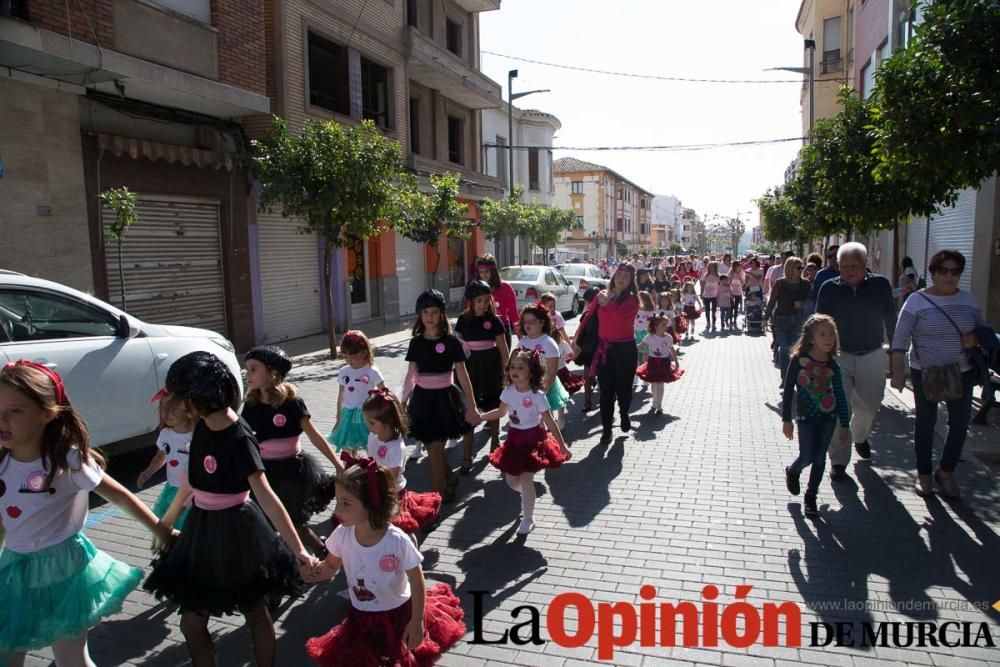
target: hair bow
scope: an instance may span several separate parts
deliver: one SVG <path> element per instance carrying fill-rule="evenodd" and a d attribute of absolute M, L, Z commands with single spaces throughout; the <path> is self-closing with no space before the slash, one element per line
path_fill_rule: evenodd
<path fill-rule="evenodd" d="M 369 397 L 378 396 L 387 401 L 391 401 L 392 392 L 388 388 L 384 387 L 377 387 L 368 391 Z"/>
<path fill-rule="evenodd" d="M 68 400 L 61 377 L 56 372 L 44 365 L 25 359 L 20 359 L 15 362 L 8 363 L 4 366 L 4 370 L 11 370 L 18 366 L 33 368 L 47 376 L 53 383 L 56 390 L 56 397 L 58 405 L 68 405 Z"/>
<path fill-rule="evenodd" d="M 366 341 L 364 337 L 360 332 L 353 330 L 348 330 L 343 336 L 342 340 L 364 345 Z"/>
<path fill-rule="evenodd" d="M 356 465 L 366 470 L 369 489 L 370 502 L 373 507 L 379 507 L 381 504 L 381 498 L 379 493 L 377 479 L 378 463 L 372 458 L 361 456 L 355 456 L 346 451 L 341 453 L 341 458 L 347 468 Z"/>

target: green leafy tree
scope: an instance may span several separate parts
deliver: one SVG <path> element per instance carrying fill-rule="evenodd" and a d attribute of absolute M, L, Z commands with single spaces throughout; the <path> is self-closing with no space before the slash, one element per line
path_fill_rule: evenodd
<path fill-rule="evenodd" d="M 136 211 L 137 196 L 126 187 L 122 187 L 108 190 L 97 196 L 102 204 L 112 210 L 114 214 L 114 219 L 109 226 L 107 234 L 109 239 L 116 244 L 118 270 L 121 292 L 121 304 L 122 310 L 127 310 L 126 288 L 123 261 L 123 243 L 128 229 L 138 218 Z"/>
<path fill-rule="evenodd" d="M 562 238 L 563 233 L 573 227 L 576 222 L 576 215 L 569 210 L 543 206 L 539 204 L 529 204 L 528 208 L 529 214 L 525 217 L 529 222 L 528 236 L 532 244 L 539 247 L 543 250 L 543 257 L 548 257 L 548 251 L 556 246 Z"/>
<path fill-rule="evenodd" d="M 432 246 L 435 251 L 435 265 L 432 273 L 437 273 L 440 265 L 440 241 L 445 238 L 465 239 L 469 237 L 473 221 L 464 218 L 469 206 L 459 200 L 460 182 L 458 175 L 449 173 L 431 175 L 429 179 L 433 190 L 430 195 L 419 193 L 411 196 L 402 208 L 405 213 L 399 225 L 399 231 L 408 238 L 419 243 Z"/>
<path fill-rule="evenodd" d="M 629 247 L 627 243 L 621 239 L 616 242 L 616 248 L 619 258 L 626 258 L 629 254 Z"/>
<path fill-rule="evenodd" d="M 520 201 L 524 189 L 518 185 L 507 199 L 495 200 L 485 200 L 480 203 L 480 227 L 483 231 L 485 237 L 494 241 L 503 238 L 511 238 L 521 236 L 527 236 L 530 228 L 530 212 L 527 205 Z"/>
<path fill-rule="evenodd" d="M 670 244 L 668 249 L 669 249 L 670 254 L 675 255 L 682 253 L 683 247 L 679 243 L 675 241 Z"/>
<path fill-rule="evenodd" d="M 786 194 L 785 189 L 779 186 L 768 190 L 764 195 L 756 200 L 760 215 L 762 231 L 768 240 L 780 243 L 795 241 L 798 232 L 797 221 L 800 215 L 795 204 L 790 197 Z"/>
<path fill-rule="evenodd" d="M 299 136 L 290 135 L 285 120 L 275 118 L 270 132 L 265 139 L 253 142 L 253 168 L 262 185 L 260 205 L 262 211 L 280 205 L 282 216 L 302 219 L 301 232 L 315 234 L 325 241 L 324 265 L 328 310 L 327 324 L 331 357 L 336 356 L 336 334 L 334 322 L 334 297 L 331 288 L 333 248 L 344 247 L 353 239 L 368 239 L 378 234 L 388 223 L 403 224 L 406 216 L 414 214 L 408 207 L 419 201 L 413 194 L 413 181 L 403 169 L 399 143 L 386 139 L 370 120 L 350 127 L 331 121 L 310 121 Z"/>

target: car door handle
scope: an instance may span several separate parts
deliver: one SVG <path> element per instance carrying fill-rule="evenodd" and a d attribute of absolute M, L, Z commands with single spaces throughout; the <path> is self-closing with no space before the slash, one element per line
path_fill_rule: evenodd
<path fill-rule="evenodd" d="M 44 358 L 37 358 L 32 360 L 33 362 L 44 366 L 51 369 L 56 368 L 58 364 L 50 362 Z"/>
<path fill-rule="evenodd" d="M 159 353 L 154 356 L 157 361 L 161 361 L 167 358 L 169 356 L 165 353 Z"/>

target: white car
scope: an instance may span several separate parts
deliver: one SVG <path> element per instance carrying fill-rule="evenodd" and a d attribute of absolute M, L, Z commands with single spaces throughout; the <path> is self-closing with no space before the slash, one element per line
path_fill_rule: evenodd
<path fill-rule="evenodd" d="M 590 287 L 596 287 L 602 290 L 608 287 L 609 279 L 605 278 L 599 268 L 591 264 L 578 262 L 557 265 L 556 268 L 571 282 L 575 282 L 578 286 L 578 297 L 581 301 L 585 293 Z"/>
<path fill-rule="evenodd" d="M 149 435 L 157 431 L 159 424 L 158 406 L 149 400 L 163 385 L 169 366 L 180 357 L 197 349 L 212 352 L 227 364 L 242 389 L 241 368 L 232 343 L 214 331 L 188 327 L 145 323 L 92 296 L 57 283 L 0 269 L 0 364 L 25 359 L 45 365 L 59 373 L 64 381 L 69 398 L 87 422 L 92 446 L 121 451 L 150 443 Z"/>
<path fill-rule="evenodd" d="M 563 276 L 556 268 L 537 265 L 505 266 L 500 272 L 502 280 L 510 284 L 514 290 L 519 310 L 525 306 L 538 300 L 544 293 L 553 293 L 556 298 L 557 308 L 560 313 L 575 315 L 578 311 L 578 304 L 582 303 L 577 296 L 577 287 Z"/>

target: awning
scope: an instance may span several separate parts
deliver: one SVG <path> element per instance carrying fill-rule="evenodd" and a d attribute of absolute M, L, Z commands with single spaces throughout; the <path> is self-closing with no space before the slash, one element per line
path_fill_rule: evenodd
<path fill-rule="evenodd" d="M 217 170 L 224 167 L 227 171 L 233 169 L 233 161 L 230 155 L 215 151 L 114 135 L 99 133 L 97 137 L 100 148 L 109 151 L 117 157 L 127 155 L 134 159 L 144 157 L 153 162 L 163 160 L 170 164 L 180 163 L 186 166 L 210 167 Z"/>

